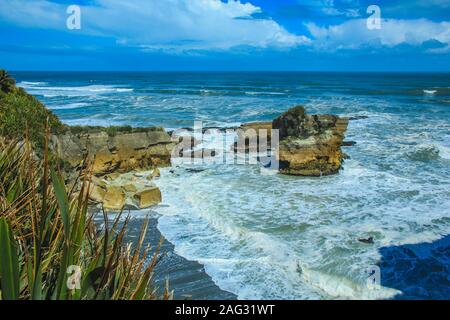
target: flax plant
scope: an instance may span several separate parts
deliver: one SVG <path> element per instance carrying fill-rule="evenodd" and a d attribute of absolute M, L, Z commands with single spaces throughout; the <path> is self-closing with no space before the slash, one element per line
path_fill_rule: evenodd
<path fill-rule="evenodd" d="M 120 224 L 120 214 L 109 224 L 107 214 L 103 212 L 104 222 L 102 228 L 94 223 L 94 213 L 89 210 L 88 199 L 91 186 L 88 165 L 71 186 L 66 186 L 63 175 L 49 164 L 48 135 L 47 131 L 43 159 L 39 160 L 34 154 L 30 142 L 0 142 L 0 300 L 33 299 L 37 300 L 52 299 L 58 300 L 121 299 L 139 300 L 148 299 L 172 299 L 172 294 L 166 287 L 160 295 L 152 285 L 152 276 L 160 255 L 160 244 L 152 255 L 149 247 L 144 247 L 144 237 L 147 231 L 148 219 L 144 222 L 138 241 L 133 245 L 124 243 L 129 216 Z"/>

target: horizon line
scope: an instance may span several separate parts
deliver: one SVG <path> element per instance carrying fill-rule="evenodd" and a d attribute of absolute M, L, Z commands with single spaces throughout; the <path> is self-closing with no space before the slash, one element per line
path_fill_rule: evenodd
<path fill-rule="evenodd" d="M 17 70 L 9 69 L 3 69 L 9 72 L 80 72 L 78 73 L 87 72 L 107 72 L 130 73 L 134 72 L 137 73 L 148 73 L 152 72 L 157 73 L 264 73 L 262 72 L 269 73 L 438 73 L 445 74 L 450 73 L 450 70 L 446 71 L 418 70 L 401 70 L 403 71 L 395 70 L 391 71 L 383 70 L 317 70 L 116 70 L 112 69 L 106 70 L 93 70 L 95 69 L 87 70 L 46 70 L 42 69 L 36 70 L 29 70 L 21 69 Z"/>

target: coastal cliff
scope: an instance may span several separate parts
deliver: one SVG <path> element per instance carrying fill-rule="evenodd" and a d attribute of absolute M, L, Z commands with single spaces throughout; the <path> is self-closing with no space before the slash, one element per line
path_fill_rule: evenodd
<path fill-rule="evenodd" d="M 119 128 L 111 132 L 110 128 L 96 127 L 94 128 L 79 128 L 76 130 L 69 129 L 66 133 L 52 136 L 50 146 L 55 152 L 57 156 L 74 169 L 82 165 L 85 160 L 92 162 L 92 170 L 94 175 L 101 176 L 114 172 L 121 173 L 125 173 L 134 170 L 142 170 L 166 166 L 170 165 L 170 161 L 171 151 L 174 145 L 169 134 L 162 128 L 157 127 L 141 128 Z"/>

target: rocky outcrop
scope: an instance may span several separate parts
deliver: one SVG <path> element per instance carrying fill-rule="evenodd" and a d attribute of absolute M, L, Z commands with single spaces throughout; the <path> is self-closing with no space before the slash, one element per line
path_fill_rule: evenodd
<path fill-rule="evenodd" d="M 265 151 L 262 146 L 267 146 L 266 149 L 270 149 L 271 145 L 272 127 L 272 122 L 253 122 L 251 123 L 247 123 L 240 126 L 237 131 L 237 141 L 233 144 L 234 152 L 238 153 L 261 152 Z"/>
<path fill-rule="evenodd" d="M 307 115 L 303 106 L 298 106 L 289 110 L 273 121 L 272 125 L 273 129 L 278 129 L 280 138 L 279 148 L 277 158 L 280 164 L 280 172 L 285 174 L 305 176 L 318 176 L 334 174 L 338 172 L 341 166 L 344 156 L 341 150 L 341 147 L 348 124 L 348 118 L 342 118 L 332 115 Z"/>
<path fill-rule="evenodd" d="M 63 134 L 52 136 L 50 148 L 64 163 L 65 168 L 68 173 L 68 179 L 71 180 L 71 175 L 76 176 L 76 171 L 86 165 L 85 160 L 89 163 L 89 168 L 92 172 L 90 193 L 89 197 L 92 202 L 103 205 L 106 210 L 120 211 L 126 208 L 134 208 L 139 209 L 146 208 L 161 202 L 161 195 L 153 180 L 160 176 L 159 167 L 169 166 L 171 162 L 171 152 L 177 142 L 173 142 L 167 132 L 159 128 L 148 128 L 130 129 L 125 132 L 116 130 L 112 132 L 111 128 L 98 128 L 93 129 L 84 129 L 77 132 L 69 131 Z M 135 173 L 154 169 L 150 172 L 139 175 Z"/>
<path fill-rule="evenodd" d="M 114 210 L 122 210 L 125 204 L 126 198 L 124 190 L 121 187 L 117 186 L 109 186 L 107 189 L 106 193 L 102 202 L 105 209 Z"/>
<path fill-rule="evenodd" d="M 102 203 L 105 197 L 106 193 L 106 187 L 103 187 L 94 183 L 93 183 L 91 187 L 89 196 L 90 200 L 91 200 L 98 203 Z"/>
<path fill-rule="evenodd" d="M 137 192 L 133 197 L 137 200 L 138 206 L 141 209 L 147 208 L 157 204 L 161 202 L 162 198 L 160 189 L 156 187 L 151 187 L 153 188 L 147 188 L 141 191 Z"/>
<path fill-rule="evenodd" d="M 91 182 L 89 198 L 93 202 L 100 205 L 105 209 L 115 211 L 119 211 L 124 209 L 144 209 L 156 205 L 162 201 L 161 193 L 152 180 L 159 175 L 159 171 L 156 167 L 152 172 L 139 172 L 141 173 L 132 172 L 121 174 L 105 176 L 101 178 L 96 177 L 92 177 Z"/>
<path fill-rule="evenodd" d="M 149 128 L 128 132 L 117 132 L 111 135 L 106 130 L 100 130 L 75 133 L 69 132 L 59 135 L 52 136 L 51 143 L 51 148 L 62 161 L 73 169 L 81 166 L 86 157 L 92 164 L 91 168 L 95 176 L 102 176 L 111 172 L 123 173 L 135 170 L 144 170 L 159 166 L 170 166 L 171 151 L 174 145 L 168 133 L 159 128 Z"/>

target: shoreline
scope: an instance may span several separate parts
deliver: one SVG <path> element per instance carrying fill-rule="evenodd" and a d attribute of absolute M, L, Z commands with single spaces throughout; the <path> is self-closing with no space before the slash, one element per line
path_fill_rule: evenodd
<path fill-rule="evenodd" d="M 166 278 L 169 280 L 169 291 L 174 291 L 174 300 L 237 300 L 237 296 L 230 292 L 220 289 L 206 272 L 203 265 L 196 261 L 187 260 L 175 252 L 175 246 L 165 238 L 160 251 L 163 255 L 155 269 L 155 276 L 153 280 L 158 293 L 161 294 L 165 285 Z M 151 245 L 151 252 L 153 253 L 162 235 L 157 226 L 158 222 L 158 217 L 152 214 L 149 218 L 149 223 L 144 242 Z M 128 240 L 133 241 L 138 237 L 143 220 L 140 216 L 130 220 L 128 227 Z"/>

